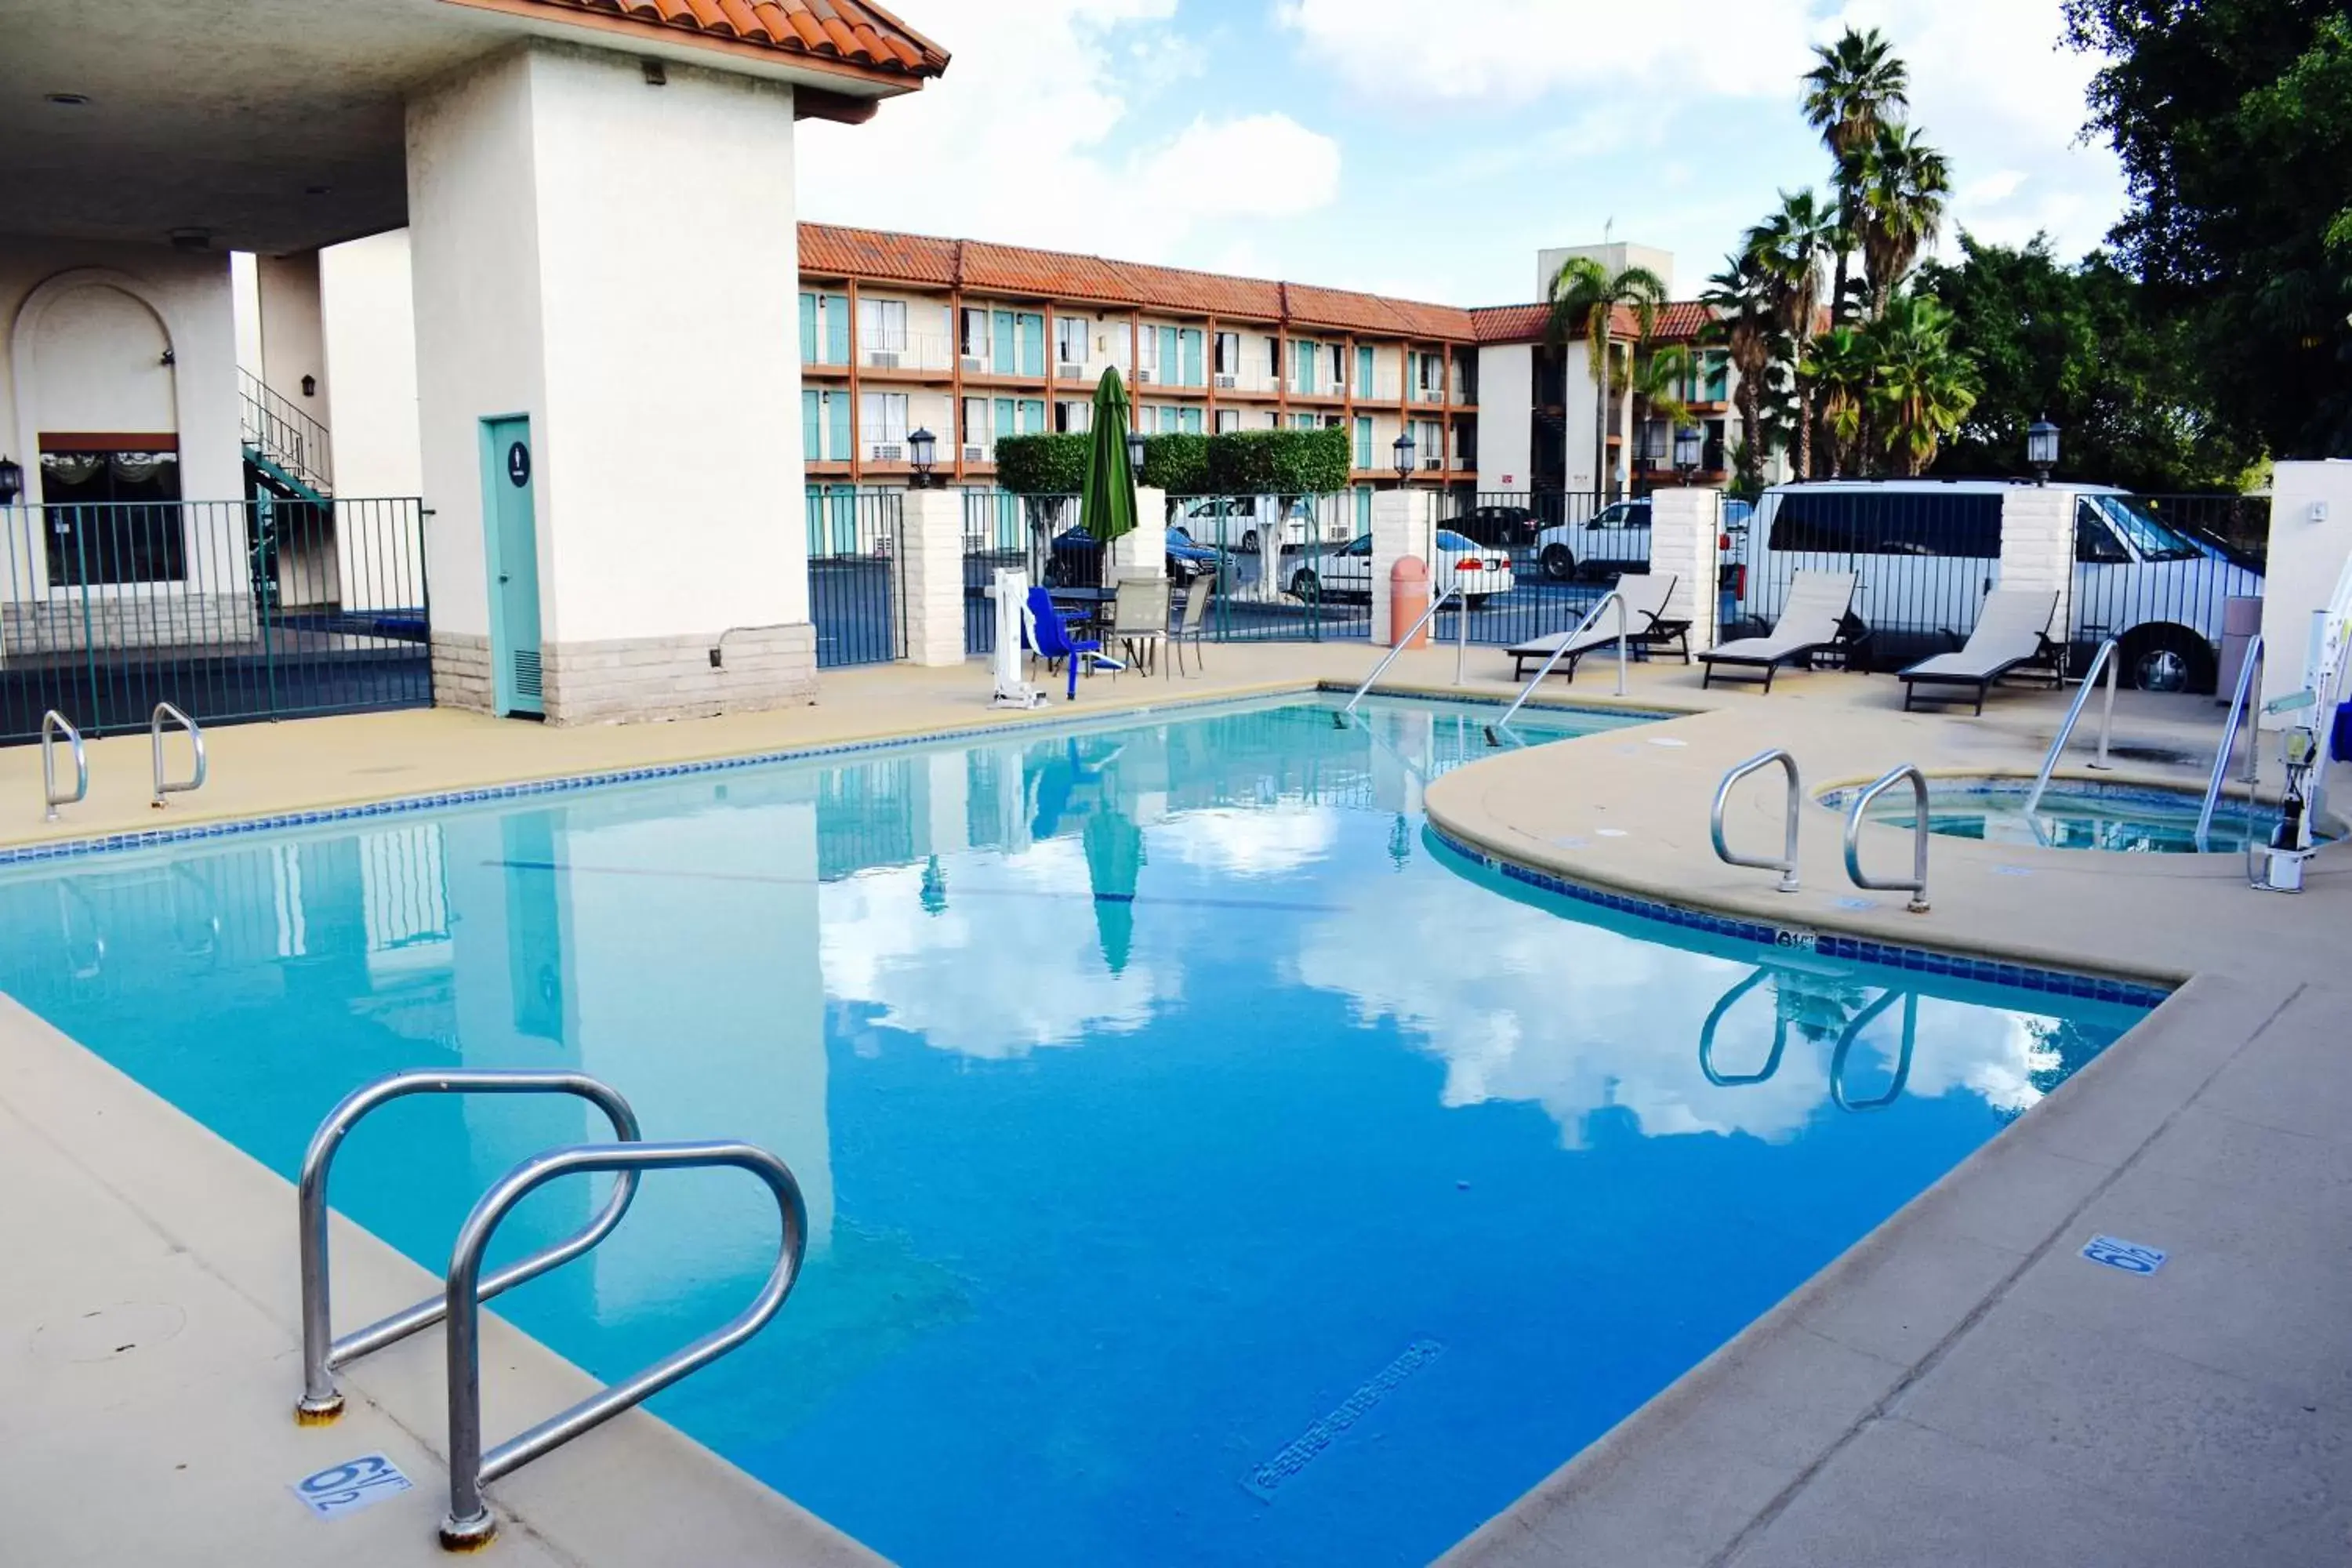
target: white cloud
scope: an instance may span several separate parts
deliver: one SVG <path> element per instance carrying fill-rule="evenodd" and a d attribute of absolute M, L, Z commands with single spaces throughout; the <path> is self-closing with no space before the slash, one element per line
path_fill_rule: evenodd
<path fill-rule="evenodd" d="M 802 216 L 814 220 L 863 224 L 1152 260 L 1170 259 L 1188 232 L 1220 220 L 1315 209 L 1337 195 L 1341 158 L 1339 142 L 1279 112 L 1193 119 L 1178 130 L 1136 129 L 1142 113 L 1212 65 L 1199 37 L 1171 26 L 1176 0 L 938 0 L 925 8 L 920 24 L 954 54 L 947 76 L 921 92 L 885 103 L 872 123 L 850 128 L 807 121 L 799 127 L 798 175 Z"/>

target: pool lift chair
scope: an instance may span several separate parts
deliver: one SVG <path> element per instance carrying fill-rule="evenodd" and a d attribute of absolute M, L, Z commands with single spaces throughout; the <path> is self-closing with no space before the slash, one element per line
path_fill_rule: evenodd
<path fill-rule="evenodd" d="M 1093 668 L 1126 669 L 1126 663 L 1103 652 L 1101 640 L 1072 638 L 1047 590 L 1041 587 L 1029 588 L 1024 618 L 1027 646 L 1051 666 L 1058 660 L 1067 663 L 1066 700 L 1075 700 L 1081 660 Z"/>

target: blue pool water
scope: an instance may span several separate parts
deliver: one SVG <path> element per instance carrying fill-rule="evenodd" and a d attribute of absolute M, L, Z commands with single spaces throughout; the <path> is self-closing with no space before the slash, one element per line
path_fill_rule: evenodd
<path fill-rule="evenodd" d="M 1434 848 L 1418 813 L 1421 782 L 1482 751 L 1483 710 L 1381 702 L 1343 733 L 1321 702 L 1237 706 L 690 776 L 21 868 L 0 875 L 0 984 L 274 1170 L 291 1175 L 311 1125 L 352 1085 L 401 1067 L 579 1065 L 633 1098 L 649 1137 L 747 1137 L 783 1154 L 807 1188 L 814 1238 L 802 1284 L 762 1336 L 654 1402 L 670 1420 L 837 1525 L 906 1563 L 1418 1563 L 1439 1552 L 1717 1347 L 2039 1099 L 2138 1017 L 2135 1009 L 1752 949 L 1534 893 Z M 652 1177 L 625 1226 L 593 1254 L 501 1300 L 506 1314 L 592 1371 L 621 1375 L 737 1310 L 773 1256 L 772 1208 L 737 1172 Z M 338 1167 L 337 1205 L 436 1270 L 465 1207 L 507 1165 L 548 1143 L 601 1137 L 595 1113 L 569 1101 L 404 1100 L 355 1133 Z M 511 1225 L 506 1254 L 579 1223 L 599 1194 L 539 1194 Z M 1528 715 L 1522 738 L 1547 742 L 1611 722 Z"/>

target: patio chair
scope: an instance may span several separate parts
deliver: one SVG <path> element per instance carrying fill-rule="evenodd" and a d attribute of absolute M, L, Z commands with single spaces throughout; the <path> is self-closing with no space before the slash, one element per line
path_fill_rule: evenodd
<path fill-rule="evenodd" d="M 1139 575 L 1121 577 L 1116 584 L 1108 633 L 1134 666 L 1148 674 L 1169 631 L 1169 585 L 1165 577 Z"/>
<path fill-rule="evenodd" d="M 1685 662 L 1688 662 L 1687 620 L 1667 621 L 1661 619 L 1677 578 L 1672 574 L 1627 574 L 1620 577 L 1615 586 L 1624 602 L 1629 643 L 1639 656 L 1669 642 L 1680 642 Z M 1578 663 L 1587 654 L 1612 648 L 1617 641 L 1617 616 L 1610 610 L 1570 645 L 1570 630 L 1526 640 L 1506 650 L 1516 662 L 1513 679 L 1525 679 L 1530 666 L 1538 666 L 1565 647 L 1559 667 L 1572 682 Z"/>
<path fill-rule="evenodd" d="M 1116 670 L 1125 668 L 1119 661 L 1102 653 L 1099 640 L 1071 638 L 1052 600 L 1049 591 L 1040 586 L 1029 589 L 1024 616 L 1024 633 L 1032 651 L 1047 659 L 1049 670 L 1056 661 L 1066 661 L 1068 669 L 1066 700 L 1073 701 L 1082 660 L 1091 668 L 1105 667 Z"/>
<path fill-rule="evenodd" d="M 1196 674 L 1202 670 L 1202 649 L 1204 639 L 1203 616 L 1216 579 L 1213 574 L 1197 577 L 1188 585 L 1180 619 L 1167 638 L 1179 674 L 1182 673 L 1182 650 L 1188 644 L 1192 647 Z"/>
<path fill-rule="evenodd" d="M 1988 689 L 1995 682 L 2023 667 L 2045 663 L 2053 680 L 2060 667 L 2048 634 L 2057 610 L 2058 592 L 1997 588 L 1988 592 L 1978 622 L 1961 649 L 1927 658 L 1899 672 L 1898 677 L 1905 684 L 1905 711 L 1912 710 L 1915 699 L 1934 702 L 1961 700 L 1972 696 L 1976 713 L 1981 715 Z"/>
<path fill-rule="evenodd" d="M 1784 664 L 1810 665 L 1814 655 L 1839 645 L 1858 583 L 1858 574 L 1813 571 L 1795 572 L 1780 616 L 1770 634 L 1726 642 L 1697 656 L 1706 668 L 1703 689 L 1718 675 L 1717 666 L 1763 670 L 1763 690 L 1769 694 L 1777 668 Z"/>

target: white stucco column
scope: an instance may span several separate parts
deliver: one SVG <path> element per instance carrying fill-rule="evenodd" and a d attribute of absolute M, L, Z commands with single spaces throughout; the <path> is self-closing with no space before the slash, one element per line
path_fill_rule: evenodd
<path fill-rule="evenodd" d="M 2058 641 L 2063 642 L 2072 625 L 2071 602 L 2074 559 L 2072 492 L 2023 485 L 2010 488 L 2002 497 L 2000 554 L 1998 568 L 1998 586 L 2059 594 L 2055 625 Z"/>
<path fill-rule="evenodd" d="M 1372 499 L 1371 529 L 1371 642 L 1384 646 L 1392 643 L 1389 588 L 1390 572 L 1398 559 L 1410 554 L 1433 564 L 1438 497 L 1435 491 L 1406 488 L 1376 491 Z"/>
<path fill-rule="evenodd" d="M 1120 576 L 1163 576 L 1166 555 L 1166 492 L 1160 489 L 1139 486 L 1136 490 L 1136 530 L 1111 543 L 1104 585 L 1113 586 Z"/>
<path fill-rule="evenodd" d="M 1689 647 L 1695 654 L 1719 641 L 1717 589 L 1722 519 L 1722 491 L 1706 488 L 1666 488 L 1651 493 L 1652 523 L 1649 573 L 1654 576 L 1670 575 L 1675 579 L 1663 619 L 1689 621 Z M 1614 629 L 1613 611 L 1600 623 L 1602 627 Z"/>
<path fill-rule="evenodd" d="M 2274 466 L 2262 630 L 2266 652 L 2262 695 L 2265 702 L 2302 689 L 2314 647 L 2316 618 L 2326 610 L 2352 551 L 2352 461 L 2283 461 Z M 2286 713 L 2266 721 L 2272 727 L 2305 721 L 2308 715 Z"/>
<path fill-rule="evenodd" d="M 672 63 L 665 85 L 651 85 L 635 56 L 539 41 L 427 86 L 407 103 L 407 163 L 419 410 L 438 695 L 446 701 L 487 706 L 478 670 L 492 623 L 484 529 L 483 420 L 529 417 L 546 714 L 551 722 L 672 717 L 781 706 L 814 694 L 814 638 L 809 615 L 794 296 L 793 101 L 790 86 Z"/>
<path fill-rule="evenodd" d="M 906 659 L 918 666 L 942 667 L 962 664 L 965 658 L 962 516 L 962 495 L 940 488 L 907 490 L 894 568 L 900 575 L 901 600 L 907 618 Z"/>

